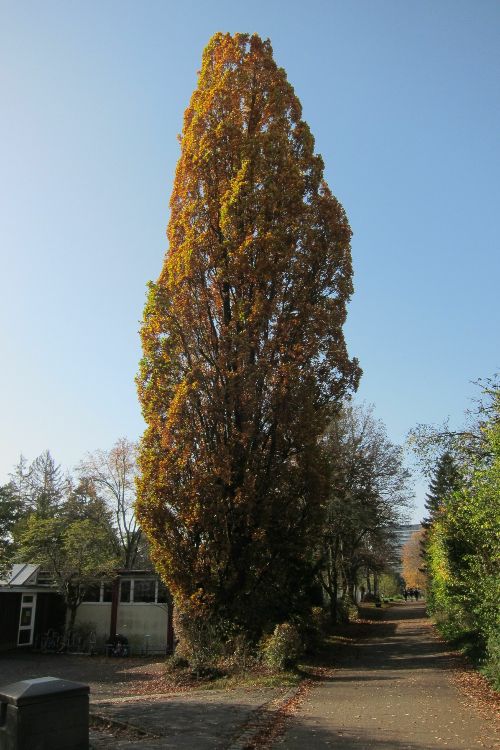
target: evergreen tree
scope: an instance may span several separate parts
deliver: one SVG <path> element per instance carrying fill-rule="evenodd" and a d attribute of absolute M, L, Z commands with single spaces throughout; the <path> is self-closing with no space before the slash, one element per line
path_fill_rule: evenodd
<path fill-rule="evenodd" d="M 10 483 L 0 487 L 0 574 L 10 566 L 14 549 L 13 532 L 15 527 L 22 515 L 23 509 L 18 500 L 15 488 L 13 484 Z"/>
<path fill-rule="evenodd" d="M 255 35 L 217 33 L 205 49 L 197 87 L 185 115 L 168 228 L 169 248 L 158 283 L 151 284 L 142 327 L 143 358 L 137 386 L 147 427 L 140 449 L 137 514 L 150 540 L 154 559 L 182 609 L 202 621 L 211 616 L 223 617 L 257 636 L 266 622 L 283 620 L 297 605 L 311 568 L 313 539 L 317 538 L 327 487 L 324 450 L 320 442 L 331 408 L 356 386 L 359 375 L 357 362 L 348 358 L 342 330 L 351 289 L 350 227 L 344 212 L 324 181 L 322 157 L 314 154 L 314 140 L 301 115 L 301 106 L 283 72 L 273 60 L 271 44 Z"/>
<path fill-rule="evenodd" d="M 423 528 L 429 528 L 439 514 L 448 495 L 460 486 L 460 475 L 452 455 L 447 451 L 442 454 L 437 463 L 433 477 L 430 482 L 425 504 L 428 515 L 422 522 Z"/>

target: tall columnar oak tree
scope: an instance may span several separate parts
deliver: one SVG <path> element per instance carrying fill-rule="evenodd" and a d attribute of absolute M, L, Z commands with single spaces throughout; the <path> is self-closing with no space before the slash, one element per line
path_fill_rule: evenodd
<path fill-rule="evenodd" d="M 169 249 L 157 284 L 151 284 L 142 327 L 143 357 L 138 378 L 138 392 L 147 426 L 140 449 L 137 514 L 151 542 L 153 557 L 184 612 L 214 613 L 257 633 L 264 620 L 282 619 L 295 604 L 309 565 L 326 489 L 325 465 L 318 440 L 331 410 L 357 383 L 360 372 L 356 361 L 348 358 L 342 330 L 351 289 L 350 227 L 343 209 L 324 182 L 322 158 L 313 152 L 314 141 L 306 123 L 301 120 L 301 106 L 283 70 L 275 66 L 270 43 L 255 36 L 216 33 L 204 51 L 198 85 L 186 110 L 168 228 Z"/>

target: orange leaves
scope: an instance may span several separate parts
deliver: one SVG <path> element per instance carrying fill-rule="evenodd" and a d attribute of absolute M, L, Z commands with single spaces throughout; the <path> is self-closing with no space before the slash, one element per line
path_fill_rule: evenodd
<path fill-rule="evenodd" d="M 168 230 L 169 248 L 157 285 L 153 286 L 146 306 L 142 334 L 144 354 L 137 386 L 148 429 L 142 441 L 143 468 L 138 509 L 170 586 L 185 603 L 202 591 L 205 602 L 242 622 L 282 605 L 284 609 L 306 568 L 312 542 L 310 536 L 322 508 L 322 460 L 316 440 L 325 422 L 328 399 L 338 400 L 358 381 L 358 365 L 347 357 L 341 326 L 350 289 L 349 227 L 341 208 L 322 182 L 322 160 L 313 153 L 314 140 L 306 123 L 301 121 L 301 106 L 283 70 L 275 66 L 270 43 L 255 36 L 217 33 L 204 50 L 198 86 L 185 113 L 180 157 L 175 176 Z"/>
<path fill-rule="evenodd" d="M 407 587 L 412 587 L 422 589 L 426 589 L 426 575 L 422 570 L 424 563 L 422 556 L 422 542 L 424 530 L 415 532 L 404 546 L 402 550 L 402 574 Z"/>

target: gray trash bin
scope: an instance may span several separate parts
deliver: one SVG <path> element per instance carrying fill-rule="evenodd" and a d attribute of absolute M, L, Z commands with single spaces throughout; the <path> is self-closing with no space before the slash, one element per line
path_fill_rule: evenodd
<path fill-rule="evenodd" d="M 48 676 L 40 678 L 24 680 L 0 687 L 0 750 L 89 750 L 89 687 L 84 684 Z"/>

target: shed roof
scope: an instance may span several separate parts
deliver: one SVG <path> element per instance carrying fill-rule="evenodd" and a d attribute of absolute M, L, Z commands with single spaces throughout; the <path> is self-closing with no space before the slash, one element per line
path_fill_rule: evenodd
<path fill-rule="evenodd" d="M 22 563 L 14 564 L 11 570 L 7 573 L 5 578 L 0 581 L 0 586 L 22 586 L 30 583 L 34 583 L 33 579 L 40 566 L 36 564 Z"/>

